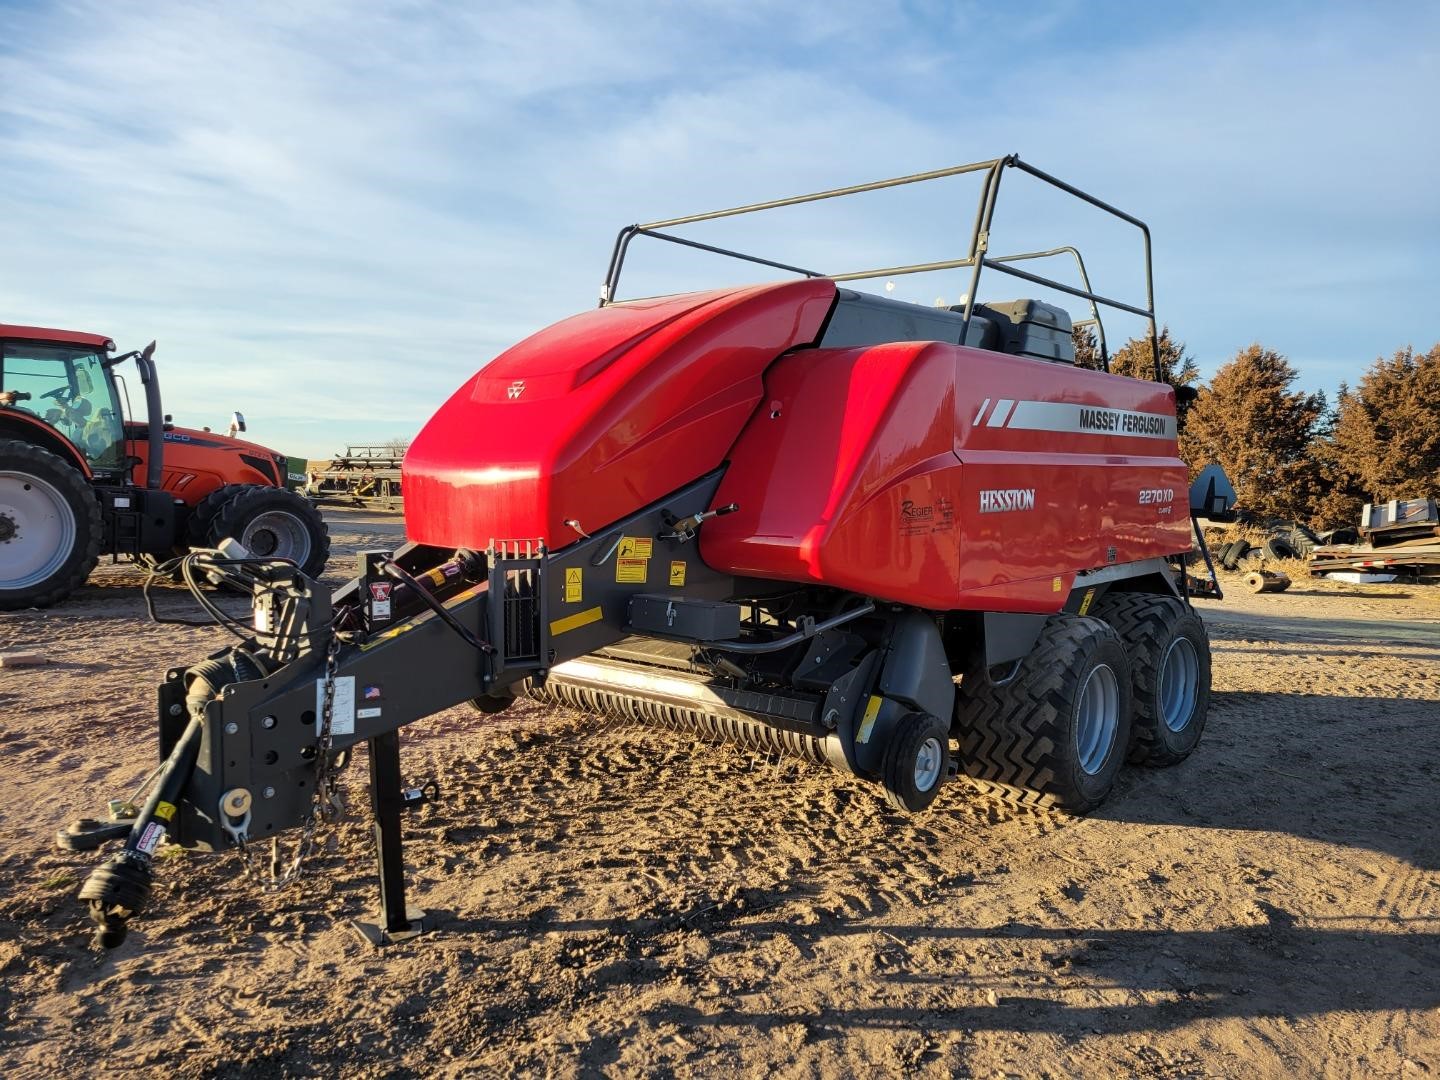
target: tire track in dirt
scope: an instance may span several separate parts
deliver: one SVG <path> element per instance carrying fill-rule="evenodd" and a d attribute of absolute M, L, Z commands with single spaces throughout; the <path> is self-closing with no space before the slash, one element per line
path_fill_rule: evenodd
<path fill-rule="evenodd" d="M 1309 644 L 1301 624 L 1281 628 L 1298 640 L 1276 646 L 1264 625 L 1216 628 L 1216 709 L 1198 754 L 1176 770 L 1127 770 L 1103 811 L 1084 820 L 1008 812 L 957 781 L 923 817 L 897 816 L 871 787 L 833 771 L 535 706 L 489 719 L 456 709 L 405 730 L 406 778 L 441 780 L 444 798 L 405 818 L 411 899 L 439 915 L 439 929 L 416 944 L 374 954 L 346 926 L 376 902 L 362 759 L 343 778 L 353 816 L 325 834 L 309 877 L 274 895 L 241 878 L 235 857 L 183 856 L 162 865 L 152 906 L 126 947 L 95 962 L 74 888 L 95 862 L 47 846 L 58 822 L 129 788 L 153 760 L 153 683 L 167 664 L 195 660 L 224 642 L 215 632 L 144 625 L 133 585 L 97 590 L 82 616 L 0 621 L 0 635 L 30 626 L 68 667 L 0 677 L 0 691 L 25 702 L 24 724 L 0 717 L 0 770 L 22 797 L 0 807 L 0 1058 L 14 1077 L 141 1071 L 188 1077 L 238 1075 L 694 1074 L 1175 1075 L 1405 1074 L 1440 1057 L 1440 929 L 1433 924 L 1435 843 L 1427 839 L 1440 756 L 1432 714 L 1440 693 L 1440 660 L 1411 647 L 1339 638 Z M 1282 597 L 1256 599 L 1255 610 L 1290 617 L 1333 602 L 1323 596 Z M 1399 600 L 1375 606 L 1401 619 L 1434 609 Z"/>

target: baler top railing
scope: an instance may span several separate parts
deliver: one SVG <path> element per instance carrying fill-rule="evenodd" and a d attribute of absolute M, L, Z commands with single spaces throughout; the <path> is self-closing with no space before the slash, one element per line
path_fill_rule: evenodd
<path fill-rule="evenodd" d="M 616 302 L 620 278 L 631 240 L 641 235 L 813 278 L 825 277 L 835 281 L 855 281 L 971 267 L 972 272 L 964 306 L 961 340 L 966 340 L 982 271 L 986 268 L 1088 301 L 1098 333 L 1102 360 L 1108 369 L 1108 357 L 1099 305 L 1147 319 L 1155 381 L 1163 381 L 1155 315 L 1150 231 L 1143 221 L 1082 190 L 1012 156 L 714 211 L 626 226 L 617 236 L 600 296 L 601 306 Z M 986 173 L 966 257 L 835 273 L 821 272 L 701 242 L 665 232 L 676 227 L 903 186 L 977 172 Z M 1001 176 L 1006 168 L 1015 168 L 1139 229 L 1143 237 L 1146 298 L 1143 307 L 1094 292 L 1078 249 L 1069 245 L 1041 251 L 991 257 L 987 254 Z M 1014 262 L 1067 254 L 1072 254 L 1078 264 L 1083 289 L 1009 265 Z"/>

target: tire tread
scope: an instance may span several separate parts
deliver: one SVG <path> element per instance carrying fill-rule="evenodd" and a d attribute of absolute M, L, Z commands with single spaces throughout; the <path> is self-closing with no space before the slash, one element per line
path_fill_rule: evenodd
<path fill-rule="evenodd" d="M 1051 618 L 1013 681 L 999 687 L 991 682 L 983 666 L 966 673 L 957 694 L 956 724 L 962 768 L 980 789 L 1012 805 L 1029 809 L 1057 809 L 1080 813 L 1093 808 L 1099 801 L 1086 797 L 1067 782 L 1068 731 L 1065 725 L 1078 687 L 1074 671 L 1101 638 L 1116 636 L 1104 621 L 1087 617 L 1063 615 Z M 1128 684 L 1128 671 L 1116 672 Z"/>

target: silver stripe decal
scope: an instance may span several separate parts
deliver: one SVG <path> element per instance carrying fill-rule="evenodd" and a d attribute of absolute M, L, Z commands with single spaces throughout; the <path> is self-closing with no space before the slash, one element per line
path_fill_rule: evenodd
<path fill-rule="evenodd" d="M 1004 427 L 1016 402 L 1010 399 L 1002 399 L 997 402 L 986 426 L 991 427 Z"/>
<path fill-rule="evenodd" d="M 991 399 L 987 397 L 980 406 L 972 423 L 972 426 L 979 426 L 987 408 L 989 407 Z"/>
<path fill-rule="evenodd" d="M 1015 406 L 1007 427 L 1012 430 L 1044 431 L 1171 440 L 1176 437 L 1175 418 L 1167 415 L 1069 403 L 1037 401 L 1019 401 Z M 993 415 L 989 426 L 996 426 Z"/>

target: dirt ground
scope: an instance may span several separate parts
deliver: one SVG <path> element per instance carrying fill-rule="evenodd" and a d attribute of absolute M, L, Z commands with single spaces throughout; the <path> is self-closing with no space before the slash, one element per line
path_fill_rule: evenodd
<path fill-rule="evenodd" d="M 922 817 L 896 816 L 869 786 L 829 771 L 529 705 L 492 719 L 456 709 L 406 730 L 406 775 L 439 781 L 444 797 L 406 819 L 411 898 L 439 916 L 438 930 L 414 943 L 373 952 L 348 924 L 375 904 L 362 763 L 345 774 L 352 817 L 329 834 L 309 876 L 282 893 L 264 893 L 243 878 L 234 856 L 182 856 L 162 863 L 150 909 L 116 953 L 95 955 L 75 890 L 96 860 L 55 850 L 53 831 L 133 788 L 153 763 L 153 687 L 169 664 L 192 662 L 225 642 L 219 630 L 149 625 L 132 568 L 106 568 L 66 607 L 0 617 L 0 647 L 43 650 L 48 667 L 0 671 L 0 1054 L 5 1077 L 165 1074 L 175 1076 L 762 1075 L 1423 1077 L 1440 1073 L 1440 587 L 1298 585 L 1288 593 L 1201 603 L 1213 639 L 1215 693 L 1205 740 L 1191 761 L 1170 770 L 1128 770 L 1103 810 L 1085 819 L 1010 813 L 955 782 Z M 394 544 L 395 522 L 342 512 L 331 516 L 340 551 Z M 167 592 L 166 609 L 182 610 L 186 594 Z"/>

